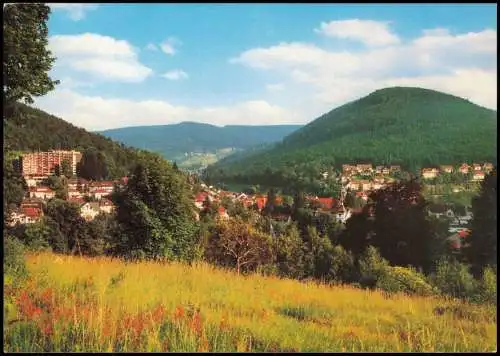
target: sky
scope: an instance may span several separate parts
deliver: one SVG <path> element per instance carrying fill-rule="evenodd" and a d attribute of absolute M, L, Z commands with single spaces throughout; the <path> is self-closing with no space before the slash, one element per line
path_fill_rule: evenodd
<path fill-rule="evenodd" d="M 479 105 L 497 110 L 497 27 L 496 4 L 361 5 L 320 4 L 49 4 L 52 10 L 49 22 L 49 48 L 57 58 L 50 76 L 61 81 L 55 90 L 35 100 L 35 106 L 87 130 L 94 131 L 121 127 L 172 124 L 185 121 L 209 123 L 220 126 L 231 124 L 251 125 L 304 124 L 337 107 L 385 87 L 398 86 L 413 86 L 437 90 L 463 97 Z"/>

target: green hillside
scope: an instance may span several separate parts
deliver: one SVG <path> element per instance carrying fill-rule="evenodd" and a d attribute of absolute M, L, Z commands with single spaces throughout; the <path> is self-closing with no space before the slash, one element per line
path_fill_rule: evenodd
<path fill-rule="evenodd" d="M 137 150 L 118 143 L 99 134 L 91 133 L 45 112 L 20 103 L 17 103 L 14 111 L 6 113 L 3 124 L 4 132 L 4 152 L 21 151 L 44 151 L 52 149 L 73 149 L 81 151 L 93 147 L 105 154 L 107 164 L 111 178 L 118 178 L 125 175 L 137 156 Z"/>
<path fill-rule="evenodd" d="M 168 159 L 177 161 L 180 167 L 190 167 L 214 162 L 227 156 L 229 150 L 239 152 L 260 145 L 280 141 L 287 135 L 300 128 L 300 125 L 280 125 L 258 126 L 229 125 L 220 127 L 208 124 L 189 122 L 183 122 L 178 124 L 155 126 L 130 127 L 107 130 L 100 132 L 105 136 L 131 146 L 156 152 L 161 154 Z M 192 157 L 191 153 L 197 153 L 196 157 Z"/>
<path fill-rule="evenodd" d="M 333 165 L 339 168 L 341 164 L 366 161 L 376 164 L 400 164 L 407 169 L 416 170 L 423 166 L 442 164 L 457 164 L 461 162 L 486 161 L 496 162 L 496 137 L 497 123 L 496 112 L 476 105 L 464 99 L 436 91 L 418 88 L 395 87 L 378 90 L 365 97 L 336 108 L 313 121 L 309 124 L 286 137 L 283 142 L 268 150 L 245 157 L 238 161 L 222 161 L 210 167 L 208 171 L 211 176 L 228 181 L 250 176 L 257 180 L 260 175 L 278 171 L 282 172 L 324 169 Z"/>

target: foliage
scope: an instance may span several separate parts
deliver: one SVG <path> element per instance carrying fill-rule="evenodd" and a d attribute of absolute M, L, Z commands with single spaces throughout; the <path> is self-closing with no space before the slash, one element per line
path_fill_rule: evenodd
<path fill-rule="evenodd" d="M 254 229 L 240 219 L 230 219 L 228 222 L 220 221 L 216 225 L 214 233 L 210 236 L 208 243 L 205 249 L 205 256 L 210 261 L 225 266 L 236 268 L 237 273 L 255 270 L 258 266 L 269 264 L 272 260 L 273 256 L 272 251 L 272 242 L 270 236 Z"/>
<path fill-rule="evenodd" d="M 473 219 L 471 225 L 472 234 L 467 238 L 468 245 L 465 250 L 465 253 L 472 266 L 473 272 L 476 276 L 480 275 L 483 267 L 488 265 L 497 266 L 497 178 L 496 169 L 486 176 L 482 184 L 479 196 L 473 200 L 472 207 Z"/>
<path fill-rule="evenodd" d="M 3 256 L 3 263 L 4 277 L 8 276 L 15 282 L 26 278 L 28 273 L 27 269 L 24 255 L 25 251 L 24 245 L 20 241 L 14 237 L 8 235 L 4 235 Z"/>
<path fill-rule="evenodd" d="M 482 279 L 481 280 L 481 284 L 479 288 L 479 292 L 478 301 L 485 303 L 497 304 L 497 274 L 496 270 L 490 267 L 486 267 L 483 271 Z"/>
<path fill-rule="evenodd" d="M 375 165 L 388 164 L 401 164 L 402 168 L 415 172 L 426 166 L 438 164 L 455 164 L 487 161 L 496 162 L 496 112 L 473 104 L 466 100 L 428 89 L 395 87 L 378 90 L 365 97 L 337 108 L 325 114 L 304 127 L 287 136 L 282 142 L 269 149 L 235 161 L 221 161 L 207 168 L 208 172 L 214 180 L 248 183 L 280 182 L 280 186 L 285 186 L 290 182 L 308 181 L 306 175 L 310 172 L 316 175 L 328 167 L 335 166 L 339 168 L 341 164 L 368 161 Z"/>
<path fill-rule="evenodd" d="M 438 288 L 443 293 L 458 298 L 472 298 L 476 292 L 478 287 L 478 283 L 469 271 L 469 267 L 468 266 L 453 259 L 445 258 L 441 258 L 436 265 L 435 272 L 431 274 L 429 278 L 432 284 Z"/>
<path fill-rule="evenodd" d="M 413 180 L 398 182 L 386 188 L 375 191 L 371 195 L 361 214 L 350 219 L 343 234 L 340 238 L 340 244 L 357 254 L 369 244 L 379 249 L 381 255 L 393 265 L 404 266 L 412 266 L 429 270 L 432 262 L 434 243 L 441 238 L 433 229 L 433 225 L 428 218 L 426 207 L 427 203 L 421 193 L 421 188 L 419 183 Z"/>
<path fill-rule="evenodd" d="M 49 242 L 52 234 L 52 230 L 48 224 L 42 218 L 40 221 L 26 225 L 22 239 L 23 243 L 25 244 L 27 249 L 33 251 L 37 251 L 50 249 Z"/>
<path fill-rule="evenodd" d="M 89 147 L 82 153 L 82 157 L 80 161 L 77 165 L 77 172 L 78 176 L 83 178 L 89 180 L 97 181 L 106 179 L 108 176 L 108 170 L 106 161 L 106 157 L 104 153 L 97 150 L 93 147 Z"/>
<path fill-rule="evenodd" d="M 160 258 L 189 260 L 193 258 L 197 235 L 194 223 L 194 206 L 192 202 L 191 193 L 184 176 L 173 169 L 170 164 L 155 154 L 144 154 L 138 161 L 125 187 L 114 191 L 112 198 L 117 207 L 117 220 L 118 226 L 115 236 L 115 253 L 124 256 L 135 254 L 149 258 Z"/>
<path fill-rule="evenodd" d="M 12 208 L 19 205 L 23 199 L 26 194 L 28 188 L 24 179 L 19 172 L 14 169 L 13 165 L 13 161 L 5 153 L 3 163 L 3 193 L 4 215 L 4 230 L 7 225 L 10 219 L 10 213 L 12 212 Z"/>
<path fill-rule="evenodd" d="M 303 242 L 296 224 L 290 224 L 284 233 L 279 235 L 276 239 L 275 247 L 276 251 L 276 263 L 278 270 L 278 274 L 284 277 L 295 278 L 300 279 L 304 276 L 303 265 L 304 252 L 303 249 Z"/>
<path fill-rule="evenodd" d="M 46 183 L 48 187 L 55 191 L 56 197 L 56 198 L 64 200 L 67 199 L 68 195 L 68 189 L 67 180 L 64 176 L 60 176 L 60 177 L 53 175 L 55 176 L 49 176 Z"/>
<path fill-rule="evenodd" d="M 47 24 L 51 8 L 45 4 L 19 4 L 6 4 L 3 9 L 3 85 L 4 103 L 11 103 L 22 99 L 27 103 L 33 103 L 33 96 L 41 96 L 52 90 L 59 81 L 53 81 L 48 75 L 55 60 L 48 48 L 48 31 Z"/>
<path fill-rule="evenodd" d="M 64 243 L 61 244 L 59 238 L 58 240 L 56 246 L 52 246 L 56 252 L 68 252 L 72 254 L 78 253 L 83 255 L 84 251 L 82 248 L 82 240 L 84 240 L 85 228 L 85 221 L 80 215 L 79 207 L 74 203 L 58 199 L 52 199 L 47 203 L 46 212 L 47 217 L 51 219 L 55 224 L 49 222 L 56 231 L 56 235 L 63 238 Z"/>
<path fill-rule="evenodd" d="M 412 267 L 408 268 L 396 266 L 394 267 L 389 266 L 385 270 L 379 277 L 376 283 L 376 288 L 392 293 L 402 292 L 403 293 L 427 296 L 434 295 L 438 293 L 437 289 L 431 286 L 426 280 L 425 276 L 419 273 Z"/>
<path fill-rule="evenodd" d="M 360 275 L 360 279 L 359 283 L 365 287 L 374 288 L 379 280 L 381 279 L 386 272 L 389 266 L 389 264 L 386 260 L 382 258 L 379 252 L 376 248 L 372 246 L 368 246 L 358 260 L 359 271 Z"/>

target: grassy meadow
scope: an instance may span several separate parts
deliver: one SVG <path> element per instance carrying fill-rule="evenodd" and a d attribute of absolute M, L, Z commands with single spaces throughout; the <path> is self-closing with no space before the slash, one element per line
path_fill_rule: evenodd
<path fill-rule="evenodd" d="M 128 263 L 108 258 L 81 258 L 43 253 L 26 257 L 30 276 L 24 284 L 14 284 L 7 278 L 4 287 L 4 350 L 8 352 L 81 351 L 130 351 L 233 352 L 250 351 L 321 352 L 364 351 L 419 352 L 428 351 L 455 352 L 462 351 L 479 352 L 496 350 L 496 306 L 478 306 L 442 298 L 411 297 L 403 295 L 387 295 L 381 292 L 361 290 L 346 286 L 331 287 L 310 282 L 305 283 L 257 275 L 241 276 L 202 263 L 191 266 L 176 263 L 166 264 L 150 262 Z"/>

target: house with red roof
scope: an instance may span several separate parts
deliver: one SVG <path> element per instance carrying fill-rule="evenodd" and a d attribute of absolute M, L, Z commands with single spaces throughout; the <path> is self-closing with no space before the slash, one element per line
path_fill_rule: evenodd
<path fill-rule="evenodd" d="M 79 189 L 75 188 L 68 188 L 68 198 L 79 197 L 83 197 L 83 194 Z"/>
<path fill-rule="evenodd" d="M 485 173 L 482 171 L 474 171 L 472 179 L 475 181 L 479 181 L 484 180 L 485 176 Z"/>
<path fill-rule="evenodd" d="M 334 208 L 335 202 L 334 198 L 330 197 L 325 197 L 323 198 L 318 198 L 317 200 L 321 206 L 321 209 L 326 210 L 330 210 Z"/>
<path fill-rule="evenodd" d="M 41 186 L 39 187 L 30 187 L 29 190 L 29 197 L 32 198 L 47 199 L 51 199 L 55 197 L 55 191 L 49 188 L 50 187 Z"/>
<path fill-rule="evenodd" d="M 262 210 L 265 206 L 267 202 L 267 196 L 260 196 L 255 198 L 255 203 L 256 203 L 259 210 Z"/>
<path fill-rule="evenodd" d="M 68 190 L 77 190 L 82 192 L 88 187 L 89 183 L 88 181 L 82 178 L 73 178 L 68 180 Z"/>
<path fill-rule="evenodd" d="M 40 220 L 43 215 L 43 210 L 40 208 L 28 206 L 25 206 L 11 213 L 9 225 L 14 226 L 18 224 L 27 224 L 34 223 Z"/>
<path fill-rule="evenodd" d="M 448 237 L 448 241 L 453 249 L 461 249 L 464 245 L 468 236 L 470 235 L 470 230 L 466 229 L 463 229 L 452 235 Z"/>
<path fill-rule="evenodd" d="M 221 206 L 217 209 L 218 217 L 223 219 L 227 219 L 229 218 L 229 214 L 228 216 L 226 209 L 222 206 Z"/>
<path fill-rule="evenodd" d="M 85 199 L 82 197 L 70 197 L 66 200 L 69 202 L 77 204 L 80 206 L 84 204 L 85 203 Z"/>
<path fill-rule="evenodd" d="M 368 200 L 368 196 L 366 192 L 362 191 L 360 192 L 356 192 L 356 196 L 359 198 L 364 199 L 366 201 Z"/>
<path fill-rule="evenodd" d="M 195 206 L 200 209 L 204 208 L 203 207 L 203 204 L 207 197 L 208 197 L 209 200 L 212 201 L 212 199 L 207 192 L 201 192 L 195 195 Z"/>
<path fill-rule="evenodd" d="M 459 167 L 459 172 L 461 172 L 463 174 L 468 174 L 471 167 L 468 164 L 464 163 Z"/>

